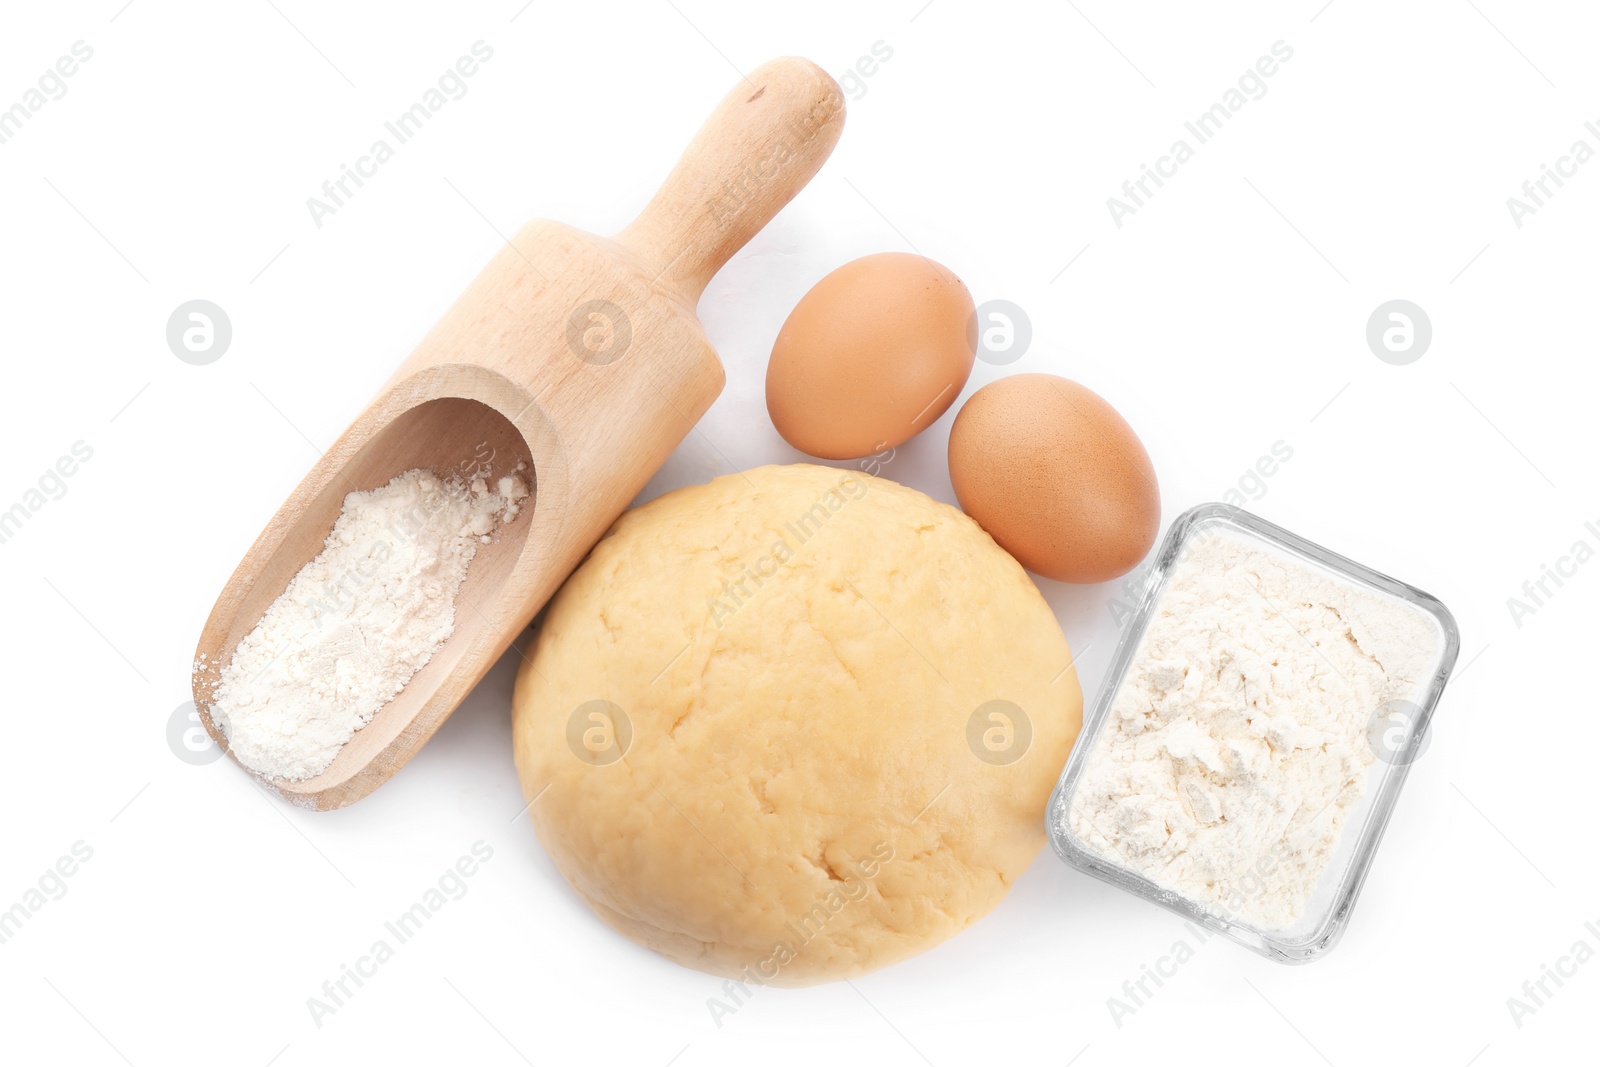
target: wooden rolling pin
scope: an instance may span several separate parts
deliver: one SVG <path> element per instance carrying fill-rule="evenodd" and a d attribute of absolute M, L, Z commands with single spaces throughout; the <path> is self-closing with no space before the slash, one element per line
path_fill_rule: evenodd
<path fill-rule="evenodd" d="M 224 588 L 198 642 L 193 696 L 205 727 L 225 751 L 228 744 L 208 712 L 219 673 L 299 570 L 320 552 L 349 492 L 377 488 L 404 471 L 422 467 L 447 474 L 490 461 L 499 475 L 522 463 L 534 493 L 530 507 L 476 554 L 456 601 L 455 633 L 408 685 L 344 746 L 326 771 L 303 781 L 262 778 L 263 784 L 295 805 L 326 811 L 359 800 L 391 777 L 443 723 L 648 481 L 719 395 L 725 373 L 696 316 L 697 300 L 712 276 L 809 182 L 830 154 L 844 123 L 844 98 L 829 74 L 802 58 L 781 58 L 752 71 L 718 106 L 653 199 L 633 223 L 610 240 L 542 219 L 528 224 L 496 255 L 386 386 L 312 469 L 263 531 Z"/>

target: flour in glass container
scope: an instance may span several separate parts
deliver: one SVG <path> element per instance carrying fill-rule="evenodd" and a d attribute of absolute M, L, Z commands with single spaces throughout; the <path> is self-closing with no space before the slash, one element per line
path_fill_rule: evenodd
<path fill-rule="evenodd" d="M 1065 819 L 1071 832 L 1090 850 L 1204 906 L 1263 929 L 1283 930 L 1301 918 L 1338 846 L 1347 818 L 1362 796 L 1374 754 L 1367 732 L 1376 710 L 1392 699 L 1416 700 L 1439 655 L 1441 636 L 1433 618 L 1415 606 L 1334 575 L 1255 539 L 1207 530 L 1195 535 L 1174 568 L 1075 788 Z"/>
<path fill-rule="evenodd" d="M 301 569 L 251 633 L 241 640 L 214 687 L 210 713 L 240 762 L 263 775 L 293 780 L 310 778 L 327 769 L 340 749 L 423 668 L 454 632 L 456 597 L 479 545 L 491 541 L 500 526 L 513 520 L 530 494 L 518 473 L 495 480 L 447 478 L 419 469 L 402 473 L 380 488 L 349 494 L 321 553 Z"/>

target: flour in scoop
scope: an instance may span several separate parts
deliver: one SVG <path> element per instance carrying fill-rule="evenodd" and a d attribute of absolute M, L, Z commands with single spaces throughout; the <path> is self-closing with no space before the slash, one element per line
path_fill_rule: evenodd
<path fill-rule="evenodd" d="M 1346 821 L 1362 796 L 1374 754 L 1368 731 L 1376 712 L 1390 699 L 1415 700 L 1438 659 L 1442 637 L 1432 617 L 1409 603 L 1342 578 L 1254 539 L 1214 531 L 1198 533 L 1176 563 L 1080 777 L 1065 821 L 1086 848 L 1218 913 L 1267 930 L 1286 930 L 1305 914 L 1320 878 L 1334 857 Z"/>
<path fill-rule="evenodd" d="M 380 488 L 349 494 L 321 553 L 301 569 L 251 633 L 242 640 L 215 685 L 210 712 L 240 763 L 264 775 L 297 781 L 326 771 L 341 747 L 405 686 L 454 633 L 456 597 L 480 543 L 489 542 L 499 527 L 515 518 L 530 493 L 515 473 L 497 480 L 445 478 L 420 468 L 401 474 Z"/>

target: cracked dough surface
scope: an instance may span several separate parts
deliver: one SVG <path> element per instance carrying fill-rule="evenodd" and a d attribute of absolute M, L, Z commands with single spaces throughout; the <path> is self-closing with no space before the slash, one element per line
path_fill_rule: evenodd
<path fill-rule="evenodd" d="M 1024 570 L 961 511 L 885 479 L 821 465 L 763 467 L 673 492 L 624 514 L 551 602 L 532 658 L 519 673 L 514 699 L 515 760 L 527 799 L 546 791 L 529 814 L 556 866 L 602 919 L 635 941 L 691 968 L 778 985 L 802 985 L 857 976 L 929 949 L 993 909 L 1043 845 L 1043 810 L 1080 725 L 1081 692 L 1056 618 Z M 610 701 L 625 714 L 632 738 L 620 759 L 603 731 L 589 734 L 598 754 L 581 741 L 595 700 Z M 1021 708 L 1032 738 L 1015 762 L 998 762 L 1021 748 L 1022 718 L 1014 715 L 1009 753 L 1002 719 L 969 724 L 979 707 L 999 699 Z M 996 727 L 1000 754 L 981 760 L 968 740 Z"/>

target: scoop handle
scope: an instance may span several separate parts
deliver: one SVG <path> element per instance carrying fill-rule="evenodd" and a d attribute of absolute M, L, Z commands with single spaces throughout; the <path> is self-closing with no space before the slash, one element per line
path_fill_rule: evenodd
<path fill-rule="evenodd" d="M 638 218 L 616 237 L 655 275 L 656 284 L 672 290 L 693 307 L 712 276 L 804 187 L 828 158 L 842 131 L 845 115 L 844 95 L 832 77 L 814 63 L 799 57 L 783 57 L 766 63 L 745 76 L 721 102 L 697 134 L 666 181 Z"/>

